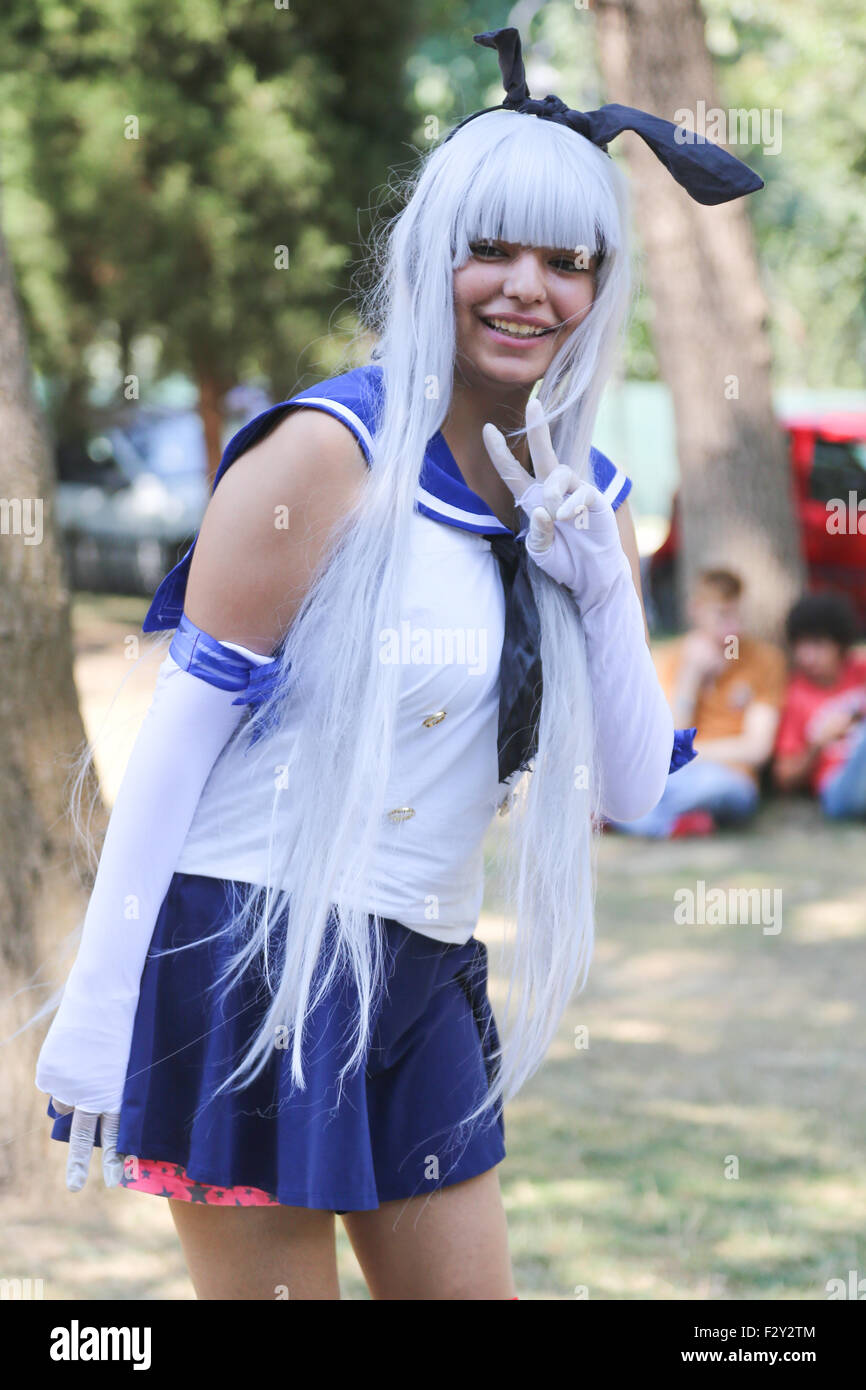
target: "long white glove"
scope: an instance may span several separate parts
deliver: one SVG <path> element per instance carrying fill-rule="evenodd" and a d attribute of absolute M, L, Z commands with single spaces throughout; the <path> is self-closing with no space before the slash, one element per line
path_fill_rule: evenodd
<path fill-rule="evenodd" d="M 110 818 L 76 958 L 37 1062 L 36 1087 L 51 1095 L 56 1111 L 73 1112 L 66 1186 L 78 1191 L 86 1181 L 97 1120 L 101 1119 L 104 1177 L 109 1186 L 119 1181 L 122 1166 L 116 1154 L 117 1131 L 143 967 L 156 922 L 199 798 L 214 762 L 243 715 L 243 704 L 234 703 L 239 686 L 227 690 L 211 683 L 220 658 L 208 636 L 194 674 L 180 666 L 169 653 L 163 661 L 151 703 L 133 747 Z M 246 680 L 254 667 L 274 661 L 235 643 L 220 644 L 245 658 Z"/>
<path fill-rule="evenodd" d="M 621 544 L 615 513 L 599 491 L 557 460 L 540 402 L 531 398 L 526 407 L 527 436 L 536 477 L 528 473 L 510 451 L 502 433 L 490 422 L 481 431 L 490 459 L 530 521 L 525 540 L 527 552 L 545 572 L 569 590 L 578 606 L 584 626 L 596 724 L 597 759 L 600 779 L 600 810 L 611 819 L 632 820 L 654 808 L 663 793 L 674 749 L 673 719 L 646 643 L 642 614 L 627 558 Z"/>
<path fill-rule="evenodd" d="M 546 485 L 534 481 L 517 500 L 530 519 L 525 549 L 537 564 L 572 593 L 583 619 L 596 726 L 601 811 L 609 818 L 626 821 L 644 814 L 657 804 L 663 792 L 670 766 L 674 739 L 673 718 L 646 643 L 643 618 L 628 559 L 621 545 L 614 509 L 590 483 L 581 483 L 559 504 L 557 500 L 562 480 L 552 474 Z"/>

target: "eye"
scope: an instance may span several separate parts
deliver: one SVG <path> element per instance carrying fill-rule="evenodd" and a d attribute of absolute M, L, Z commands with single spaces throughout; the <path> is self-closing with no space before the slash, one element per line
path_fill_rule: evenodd
<path fill-rule="evenodd" d="M 478 241 L 469 244 L 470 253 L 482 259 L 491 259 L 504 253 L 501 249 L 489 241 Z"/>
<path fill-rule="evenodd" d="M 565 254 L 552 259 L 558 269 L 573 273 L 590 273 L 591 269 L 590 266 L 577 263 L 574 254 Z"/>
<path fill-rule="evenodd" d="M 468 244 L 472 255 L 479 259 L 490 260 L 507 256 L 507 252 L 503 248 L 488 240 L 480 240 Z M 575 263 L 575 253 L 564 250 L 561 254 L 551 258 L 551 263 L 556 269 L 566 273 L 589 273 L 591 267 Z"/>

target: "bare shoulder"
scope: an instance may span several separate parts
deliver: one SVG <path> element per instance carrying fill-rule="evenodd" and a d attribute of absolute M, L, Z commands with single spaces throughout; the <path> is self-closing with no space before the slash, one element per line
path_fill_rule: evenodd
<path fill-rule="evenodd" d="M 314 408 L 293 408 L 260 441 L 245 451 L 224 474 L 214 494 L 214 501 L 222 489 L 236 501 L 244 495 L 264 489 L 288 490 L 295 499 L 325 486 L 340 488 L 359 484 L 366 476 L 367 466 L 361 447 L 349 427 L 325 411 Z"/>
<path fill-rule="evenodd" d="M 234 640 L 269 655 L 291 620 L 326 549 L 330 532 L 357 501 L 369 469 L 352 430 L 334 417 L 318 409 L 293 409 L 261 440 L 247 450 L 225 471 L 208 503 L 191 564 L 185 606 L 190 619 L 219 640 Z"/>

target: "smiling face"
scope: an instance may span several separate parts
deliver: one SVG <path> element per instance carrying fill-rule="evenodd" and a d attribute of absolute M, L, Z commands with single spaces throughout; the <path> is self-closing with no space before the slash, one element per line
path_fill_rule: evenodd
<path fill-rule="evenodd" d="M 589 312 L 595 293 L 597 260 L 584 249 L 524 246 L 499 240 L 471 241 L 469 258 L 453 275 L 457 344 L 457 367 L 466 380 L 494 382 L 501 386 L 530 387 L 544 375 L 557 351 Z"/>

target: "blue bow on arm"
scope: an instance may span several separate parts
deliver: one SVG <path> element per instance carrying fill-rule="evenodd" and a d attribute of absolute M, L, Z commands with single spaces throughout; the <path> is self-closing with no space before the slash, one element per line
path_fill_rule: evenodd
<path fill-rule="evenodd" d="M 254 714 L 277 689 L 277 675 L 280 665 L 278 660 L 269 665 L 257 667 L 251 672 L 248 684 L 244 690 L 231 702 L 235 705 L 248 705 Z M 274 712 L 249 740 L 252 746 L 276 727 L 279 720 Z"/>
<path fill-rule="evenodd" d="M 235 705 L 247 705 L 255 713 L 277 688 L 277 677 L 280 667 L 279 655 L 282 643 L 276 648 L 275 659 L 265 664 L 254 666 L 245 658 L 197 626 L 186 613 L 182 612 L 168 652 L 180 667 L 224 690 L 235 690 L 239 692 L 231 703 Z M 250 741 L 251 745 L 257 743 L 265 734 L 277 727 L 278 719 L 274 713 L 260 728 Z"/>

